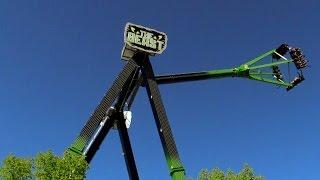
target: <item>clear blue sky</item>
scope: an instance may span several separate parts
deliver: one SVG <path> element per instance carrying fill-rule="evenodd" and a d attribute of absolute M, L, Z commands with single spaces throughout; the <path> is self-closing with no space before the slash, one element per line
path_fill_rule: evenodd
<path fill-rule="evenodd" d="M 233 67 L 285 42 L 302 48 L 311 62 L 311 66 L 305 74 L 307 80 L 300 86 L 288 93 L 284 90 L 271 85 L 243 79 L 224 79 L 172 85 L 164 85 L 160 88 L 177 145 L 188 176 L 196 177 L 201 168 L 211 168 L 217 166 L 225 170 L 229 168 L 239 170 L 244 163 L 249 163 L 257 172 L 269 179 L 311 180 L 319 178 L 320 126 L 319 97 L 319 31 L 320 3 L 315 0 L 298 1 L 294 0 L 286 1 L 238 1 L 234 0 L 222 1 L 203 0 L 197 1 L 174 1 L 170 0 L 156 1 L 137 0 L 133 1 L 80 0 L 74 1 L 50 0 L 1 0 L 0 5 L 0 127 L 0 159 L 2 160 L 10 153 L 26 157 L 34 156 L 38 152 L 51 149 L 59 155 L 71 144 L 104 94 L 124 65 L 119 56 L 123 45 L 123 30 L 126 22 L 132 22 L 154 28 L 166 32 L 169 38 L 167 50 L 163 54 L 151 59 L 156 74 L 176 73 Z M 141 179 L 169 179 L 166 164 L 145 90 L 141 88 L 133 107 L 133 124 L 129 131 L 139 173 Z M 87 179 L 128 179 L 117 131 L 111 131 L 93 161 Z"/>

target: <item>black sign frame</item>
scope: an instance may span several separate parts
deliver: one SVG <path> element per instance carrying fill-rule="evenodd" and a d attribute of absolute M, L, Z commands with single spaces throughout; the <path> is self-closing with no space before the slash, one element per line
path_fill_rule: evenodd
<path fill-rule="evenodd" d="M 149 28 L 139 25 L 131 23 L 127 23 L 125 28 L 124 37 L 124 41 L 126 45 L 128 45 L 133 48 L 141 51 L 146 52 L 152 55 L 156 54 L 160 54 L 166 49 L 168 40 L 167 35 L 163 32 L 158 31 L 154 29 Z"/>

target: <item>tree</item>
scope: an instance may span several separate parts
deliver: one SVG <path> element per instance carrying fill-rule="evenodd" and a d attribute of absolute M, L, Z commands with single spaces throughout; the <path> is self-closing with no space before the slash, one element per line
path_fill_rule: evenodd
<path fill-rule="evenodd" d="M 49 152 L 43 153 L 38 154 L 36 158 L 35 159 L 35 175 L 39 180 L 64 179 L 84 179 L 85 177 L 86 172 L 88 168 L 88 164 L 83 156 L 74 155 L 67 151 L 61 158 L 56 156 L 50 151 Z"/>
<path fill-rule="evenodd" d="M 59 160 L 60 159 L 51 152 L 53 151 L 49 151 L 44 153 L 40 153 L 35 157 L 34 164 L 34 175 L 40 179 L 42 180 L 49 179 L 54 179 L 55 175 L 56 177 L 55 171 L 56 173 L 57 165 Z"/>
<path fill-rule="evenodd" d="M 2 166 L 0 169 L 0 177 L 3 177 L 0 179 L 7 180 L 27 179 L 31 179 L 32 175 L 31 170 L 32 172 L 32 161 L 28 159 L 20 158 L 10 154 L 3 162 Z"/>
<path fill-rule="evenodd" d="M 10 155 L 3 161 L 3 165 L 0 169 L 0 179 L 2 178 L 5 180 L 35 179 L 44 180 L 78 180 L 85 179 L 86 175 L 86 172 L 88 168 L 88 164 L 85 159 L 84 156 L 74 155 L 67 151 L 62 157 L 54 155 L 52 151 L 37 154 L 35 158 L 30 160 L 20 158 Z"/>
<path fill-rule="evenodd" d="M 245 164 L 243 168 L 238 174 L 233 172 L 234 171 L 229 170 L 225 173 L 221 170 L 219 168 L 215 168 L 210 172 L 206 169 L 201 170 L 198 177 L 199 180 L 261 180 L 265 179 L 261 176 L 256 176 L 252 168 L 247 164 Z"/>

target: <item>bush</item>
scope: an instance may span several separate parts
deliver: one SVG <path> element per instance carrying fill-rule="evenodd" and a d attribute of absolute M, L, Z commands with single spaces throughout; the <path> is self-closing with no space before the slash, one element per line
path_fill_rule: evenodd
<path fill-rule="evenodd" d="M 242 170 L 238 173 L 234 173 L 233 171 L 229 170 L 226 172 L 224 172 L 218 168 L 214 168 L 214 169 L 210 171 L 206 169 L 201 170 L 198 177 L 199 180 L 261 180 L 265 179 L 261 176 L 256 176 L 252 168 L 247 164 L 245 164 Z"/>

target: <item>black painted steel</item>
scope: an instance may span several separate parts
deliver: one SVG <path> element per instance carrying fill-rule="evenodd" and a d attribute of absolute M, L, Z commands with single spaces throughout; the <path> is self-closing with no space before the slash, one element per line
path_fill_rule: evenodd
<path fill-rule="evenodd" d="M 171 170 L 171 172 L 178 169 L 184 173 L 184 169 L 182 165 L 172 133 L 168 119 L 166 113 L 161 97 L 157 82 L 156 82 L 152 66 L 147 55 L 143 54 L 138 54 L 135 59 L 142 68 L 142 73 L 144 77 L 146 88 L 153 113 L 162 145 L 168 164 L 168 165 Z"/>
<path fill-rule="evenodd" d="M 132 91 L 131 95 L 130 96 L 127 101 L 127 110 L 130 110 L 135 98 L 135 96 L 136 96 L 140 86 L 141 86 L 141 85 L 143 81 L 143 78 L 140 74 L 139 77 L 138 77 L 136 85 Z"/>
<path fill-rule="evenodd" d="M 118 76 L 111 87 L 105 95 L 91 116 L 81 131 L 80 134 L 75 142 L 78 143 L 82 143 L 83 140 L 89 141 L 92 137 L 98 127 L 100 123 L 103 119 L 105 117 L 106 113 L 119 94 L 125 83 L 128 79 L 132 72 L 136 70 L 137 66 L 136 62 L 132 61 L 129 61 Z M 79 151 L 83 151 L 84 146 L 82 144 L 78 145 L 79 144 L 73 144 L 72 146 L 76 148 L 79 147 Z"/>
<path fill-rule="evenodd" d="M 115 122 L 115 117 L 114 119 L 113 114 L 112 114 L 108 116 L 110 116 L 105 123 L 105 124 L 97 136 L 96 139 L 94 139 L 92 144 L 89 148 L 86 154 L 86 159 L 89 163 L 90 162 L 98 150 L 103 141 L 105 137 L 108 133 L 110 129 L 111 128 L 112 128 Z M 123 110 L 120 109 L 122 105 L 122 103 L 123 105 L 125 100 L 126 102 L 126 97 L 128 96 L 128 92 L 130 94 L 129 90 L 130 86 L 134 86 L 134 84 L 132 84 L 134 80 L 137 75 L 136 75 L 139 70 L 138 66 L 135 67 L 135 68 L 129 75 L 121 89 L 120 92 L 119 96 L 115 105 L 115 107 L 113 111 L 118 112 Z M 106 112 L 108 112 L 109 109 L 108 108 Z"/>
<path fill-rule="evenodd" d="M 123 86 L 114 106 L 111 113 L 105 124 L 97 136 L 94 140 L 91 146 L 90 146 L 86 155 L 86 161 L 90 162 L 99 148 L 109 131 L 114 125 L 115 122 L 118 129 L 124 155 L 127 167 L 128 174 L 130 179 L 133 180 L 139 179 L 132 150 L 128 133 L 125 124 L 125 120 L 123 116 L 123 109 L 128 98 L 133 90 L 137 85 L 139 73 L 139 68 L 137 67 L 131 74 L 128 78 Z"/>
<path fill-rule="evenodd" d="M 116 121 L 116 124 L 121 142 L 123 152 L 129 177 L 130 180 L 138 180 L 139 178 L 136 166 L 132 149 L 129 137 L 125 123 L 125 119 L 123 115 L 123 110 L 126 104 L 125 104 L 128 99 L 132 93 L 134 88 L 137 86 L 139 74 L 139 68 L 136 68 L 136 69 L 133 74 L 123 88 L 118 98 L 114 108 L 117 112 L 115 117 Z"/>
<path fill-rule="evenodd" d="M 125 160 L 128 173 L 129 177 L 130 180 L 138 180 L 139 178 L 137 170 L 133 153 L 127 129 L 125 124 L 125 120 L 123 116 L 123 112 L 122 111 L 117 113 L 117 127 L 119 135 L 121 142 L 123 153 Z"/>
<path fill-rule="evenodd" d="M 156 76 L 155 78 L 157 83 L 160 84 L 167 84 L 180 82 L 191 81 L 203 80 L 211 78 L 211 76 L 206 72 L 193 72 L 195 73 L 190 73 L 174 74 L 166 75 Z"/>
<path fill-rule="evenodd" d="M 115 121 L 115 117 L 114 119 L 112 114 L 109 119 L 105 122 L 105 124 L 101 130 L 97 135 L 96 139 L 95 139 L 85 155 L 85 158 L 88 163 L 90 163 L 93 158 L 98 150 L 99 150 L 100 146 L 104 140 L 106 136 L 110 130 L 114 125 Z"/>
<path fill-rule="evenodd" d="M 215 78 L 221 78 L 226 77 L 235 76 L 237 75 L 233 72 L 224 73 L 224 75 L 219 74 L 215 75 L 213 74 L 209 74 L 208 71 L 205 71 L 201 72 L 195 72 L 176 74 L 163 75 L 157 76 L 155 77 L 157 84 L 167 84 L 184 82 L 193 81 L 205 80 Z"/>

